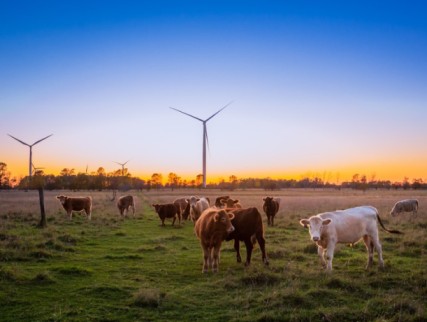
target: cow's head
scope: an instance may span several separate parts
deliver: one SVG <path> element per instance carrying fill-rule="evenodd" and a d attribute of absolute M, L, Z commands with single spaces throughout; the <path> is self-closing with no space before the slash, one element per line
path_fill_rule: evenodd
<path fill-rule="evenodd" d="M 158 204 L 152 204 L 153 208 L 154 207 L 156 212 L 158 213 L 161 208 L 162 205 Z"/>
<path fill-rule="evenodd" d="M 324 219 L 324 221 L 321 217 L 315 216 L 313 216 L 308 219 L 304 219 L 300 220 L 300 224 L 304 227 L 309 229 L 310 236 L 312 241 L 316 242 L 320 240 L 321 238 L 323 227 L 330 224 L 333 221 L 330 219 Z"/>
<path fill-rule="evenodd" d="M 64 205 L 68 197 L 61 195 L 55 197 L 60 201 L 62 205 Z"/>
<path fill-rule="evenodd" d="M 232 213 L 228 213 L 224 210 L 221 210 L 217 212 L 214 217 L 214 222 L 218 224 L 223 225 L 227 233 L 230 233 L 234 231 L 235 229 L 231 222 L 231 221 L 234 217 L 234 214 Z"/>
<path fill-rule="evenodd" d="M 217 198 L 216 197 L 215 205 L 218 209 L 219 208 L 223 207 L 224 203 L 223 205 L 223 201 L 229 199 L 229 196 L 221 196 Z"/>

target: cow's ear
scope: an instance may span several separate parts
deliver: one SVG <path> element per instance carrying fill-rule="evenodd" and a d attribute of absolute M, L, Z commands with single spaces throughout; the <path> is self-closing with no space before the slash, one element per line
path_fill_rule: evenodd
<path fill-rule="evenodd" d="M 217 212 L 214 217 L 214 222 L 218 222 L 220 216 Z"/>
<path fill-rule="evenodd" d="M 200 199 L 201 198 L 196 198 L 196 201 L 199 201 Z"/>
<path fill-rule="evenodd" d="M 326 219 L 322 221 L 322 225 L 328 225 L 333 221 L 330 219 Z"/>
<path fill-rule="evenodd" d="M 305 228 L 307 228 L 309 225 L 309 220 L 305 219 L 301 219 L 303 220 L 300 220 L 300 224 Z"/>
<path fill-rule="evenodd" d="M 235 217 L 236 216 L 232 213 L 228 213 L 228 216 L 230 220 L 233 220 Z"/>

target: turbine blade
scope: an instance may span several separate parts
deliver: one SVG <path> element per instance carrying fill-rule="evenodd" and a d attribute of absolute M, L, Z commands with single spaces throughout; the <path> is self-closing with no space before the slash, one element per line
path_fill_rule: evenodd
<path fill-rule="evenodd" d="M 215 113 L 207 119 L 204 121 L 206 122 L 213 118 L 215 116 L 231 104 L 234 102 L 232 101 L 231 101 L 222 108 Z"/>
<path fill-rule="evenodd" d="M 30 146 L 33 146 L 48 138 L 54 134 L 50 134 L 52 135 L 49 135 L 37 141 Z"/>
<path fill-rule="evenodd" d="M 130 160 L 127 161 L 123 164 L 123 166 L 127 164 Z"/>
<path fill-rule="evenodd" d="M 175 108 L 171 107 L 169 107 L 169 108 L 181 113 L 191 117 L 202 122 L 204 122 L 203 120 L 199 118 L 187 113 Z"/>
<path fill-rule="evenodd" d="M 14 139 L 23 144 L 24 145 L 31 147 L 30 146 L 30 145 L 16 138 L 9 134 L 7 135 Z"/>

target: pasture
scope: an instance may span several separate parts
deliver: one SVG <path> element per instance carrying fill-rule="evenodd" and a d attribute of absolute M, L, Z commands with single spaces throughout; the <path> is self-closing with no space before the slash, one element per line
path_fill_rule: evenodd
<path fill-rule="evenodd" d="M 36 228 L 40 216 L 37 191 L 0 191 L 0 321 L 427 321 L 427 191 L 376 191 L 286 190 L 270 192 L 255 190 L 226 192 L 217 190 L 193 190 L 131 192 L 136 198 L 136 217 L 121 218 L 109 191 L 103 192 L 45 192 L 45 198 L 48 228 L 42 229 Z M 172 202 L 175 198 L 193 195 L 204 195 L 212 200 L 224 193 L 239 200 L 244 207 L 256 206 L 263 215 L 267 253 L 271 264 L 266 268 L 262 263 L 259 248 L 255 247 L 250 268 L 236 262 L 232 241 L 223 243 L 218 273 L 202 274 L 202 250 L 193 230 L 193 223 L 188 221 L 173 227 L 169 218 L 165 227 L 160 227 L 160 220 L 150 205 L 154 203 Z M 333 272 L 329 274 L 322 270 L 314 245 L 310 242 L 308 231 L 299 225 L 299 219 L 325 211 L 352 207 L 360 205 L 371 205 L 377 208 L 386 227 L 403 231 L 405 235 L 393 235 L 380 230 L 385 267 L 382 271 L 377 266 L 377 253 L 374 254 L 374 267 L 366 271 L 367 252 L 363 243 L 339 246 L 335 254 Z M 87 221 L 84 215 L 75 214 L 70 222 L 55 195 L 61 194 L 70 195 L 91 195 L 93 199 L 92 221 Z M 416 197 L 421 205 L 416 218 L 408 213 L 392 219 L 388 214 L 396 200 Z M 266 196 L 281 196 L 282 202 L 274 227 L 267 227 L 265 215 L 262 210 L 262 198 Z M 246 255 L 245 247 L 241 244 L 242 258 Z"/>

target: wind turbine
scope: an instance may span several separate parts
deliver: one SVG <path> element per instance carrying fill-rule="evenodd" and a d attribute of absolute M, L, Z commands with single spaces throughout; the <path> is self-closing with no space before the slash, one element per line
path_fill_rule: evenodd
<path fill-rule="evenodd" d="M 8 134 L 9 136 L 22 144 L 27 146 L 30 148 L 29 159 L 29 181 L 31 181 L 32 171 L 33 164 L 32 161 L 32 147 L 37 144 L 53 135 L 53 134 L 47 136 L 37 141 L 30 145 L 16 138 L 9 134 Z"/>
<path fill-rule="evenodd" d="M 126 161 L 125 163 L 121 163 L 114 161 L 113 162 L 118 164 L 122 166 L 122 176 L 124 176 L 124 167 L 130 160 Z"/>
<path fill-rule="evenodd" d="M 170 108 L 176 111 L 191 117 L 203 123 L 203 154 L 202 158 L 203 162 L 203 188 L 206 188 L 206 144 L 209 144 L 208 139 L 206 123 L 232 103 L 233 102 L 230 102 L 227 104 L 215 113 L 208 118 L 204 120 L 192 115 L 175 108 L 171 107 Z"/>

